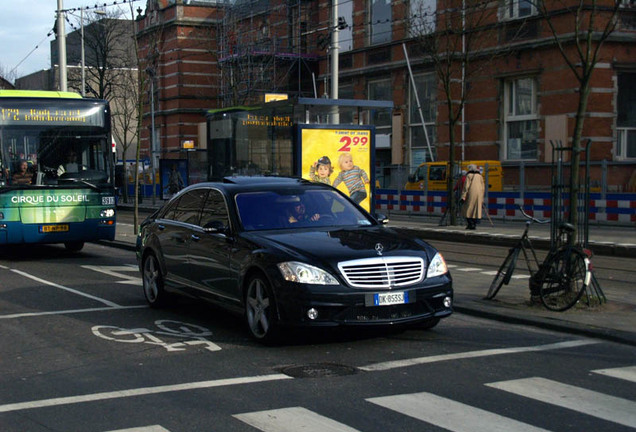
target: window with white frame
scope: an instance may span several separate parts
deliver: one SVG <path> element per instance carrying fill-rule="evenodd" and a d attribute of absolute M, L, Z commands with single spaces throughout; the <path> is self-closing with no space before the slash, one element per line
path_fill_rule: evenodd
<path fill-rule="evenodd" d="M 538 125 L 536 81 L 532 78 L 528 77 L 504 81 L 504 129 L 503 133 L 504 145 L 504 158 L 508 160 L 536 160 L 538 155 L 537 141 L 538 137 Z"/>
<path fill-rule="evenodd" d="M 429 143 L 434 154 L 436 149 L 435 142 L 436 131 L 435 126 L 437 110 L 436 102 L 437 96 L 437 77 L 435 73 L 428 73 L 414 76 L 415 85 L 421 108 L 421 116 L 418 107 L 417 100 L 413 86 L 409 86 L 410 88 L 409 97 L 410 101 L 409 116 L 409 135 L 411 151 L 415 153 L 422 153 L 429 157 L 428 145 Z M 422 117 L 424 120 L 425 132 L 422 126 Z"/>
<path fill-rule="evenodd" d="M 536 0 L 503 0 L 502 4 L 500 8 L 500 15 L 502 19 L 508 19 L 506 20 L 525 18 L 536 14 L 537 10 L 534 4 Z"/>
<path fill-rule="evenodd" d="M 372 0 L 370 3 L 370 43 L 372 45 L 390 42 L 392 38 L 391 30 L 392 28 L 392 12 L 391 8 L 392 2 L 389 0 Z"/>
<path fill-rule="evenodd" d="M 617 140 L 615 152 L 617 159 L 636 159 L 636 73 L 619 73 L 618 78 L 617 111 Z"/>
<path fill-rule="evenodd" d="M 421 35 L 434 33 L 436 28 L 436 18 L 437 0 L 410 0 L 409 32 L 412 37 L 422 36 Z"/>

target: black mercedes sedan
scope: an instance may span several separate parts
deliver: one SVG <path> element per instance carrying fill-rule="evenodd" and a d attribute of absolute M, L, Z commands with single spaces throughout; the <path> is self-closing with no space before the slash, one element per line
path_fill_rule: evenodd
<path fill-rule="evenodd" d="M 142 276 L 144 296 L 153 308 L 168 305 L 176 293 L 206 300 L 243 316 L 252 337 L 264 343 L 276 340 L 285 327 L 375 326 L 417 325 L 428 329 L 452 313 L 453 290 L 451 277 L 442 255 L 426 242 L 387 227 L 385 218 L 376 219 L 334 187 L 297 178 L 262 177 L 227 177 L 222 182 L 197 184 L 183 189 L 159 210 L 143 222 L 137 239 L 136 254 Z"/>

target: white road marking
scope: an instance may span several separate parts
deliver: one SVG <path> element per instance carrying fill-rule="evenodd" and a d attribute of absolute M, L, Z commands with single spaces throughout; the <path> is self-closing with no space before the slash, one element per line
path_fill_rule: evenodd
<path fill-rule="evenodd" d="M 419 393 L 366 399 L 370 402 L 453 432 L 465 431 L 476 432 L 541 432 L 546 430 L 480 409 L 429 393 L 423 392 Z"/>
<path fill-rule="evenodd" d="M 481 268 L 463 267 L 461 268 L 457 268 L 458 271 L 467 272 L 481 271 L 482 270 Z"/>
<path fill-rule="evenodd" d="M 170 432 L 169 430 L 162 427 L 158 425 L 151 425 L 153 426 L 149 426 L 132 428 L 116 430 L 108 431 L 111 432 Z"/>
<path fill-rule="evenodd" d="M 529 279 L 530 277 L 530 275 L 514 275 L 514 273 L 511 277 L 511 279 Z"/>
<path fill-rule="evenodd" d="M 543 402 L 570 409 L 588 415 L 631 427 L 636 427 L 636 402 L 616 397 L 574 386 L 539 377 L 521 379 L 491 383 L 487 384 L 487 386 Z"/>
<path fill-rule="evenodd" d="M 296 432 L 300 431 L 307 432 L 357 432 L 357 430 L 301 407 L 286 408 L 240 414 L 234 415 L 234 417 L 264 432 Z"/>
<path fill-rule="evenodd" d="M 490 271 L 484 271 L 480 273 L 486 275 L 490 276 L 493 276 L 497 274 L 498 272 L 497 270 L 494 270 Z"/>
<path fill-rule="evenodd" d="M 62 315 L 78 313 L 82 313 L 97 312 L 119 310 L 127 309 L 144 308 L 148 308 L 148 305 L 137 305 L 135 306 L 122 306 L 112 307 L 92 308 L 69 310 L 52 311 L 40 312 L 29 312 L 12 314 L 4 315 L 0 315 L 0 319 L 11 319 L 27 317 L 36 317 L 50 315 Z"/>
<path fill-rule="evenodd" d="M 56 283 L 42 279 L 19 270 L 11 269 L 12 272 L 19 274 L 23 276 L 44 284 L 58 288 L 72 293 L 78 295 L 100 302 L 108 306 L 113 307 L 120 307 L 119 305 L 111 301 L 94 296 Z"/>
<path fill-rule="evenodd" d="M 155 394 L 194 390 L 234 385 L 250 384 L 271 381 L 293 379 L 289 376 L 282 374 L 273 374 L 250 377 L 243 377 L 206 381 L 151 387 L 124 390 L 56 398 L 0 405 L 0 412 L 11 412 L 32 409 L 98 401 L 150 395 Z"/>
<path fill-rule="evenodd" d="M 114 281 L 115 283 L 137 285 L 142 286 L 142 280 L 139 276 L 139 269 L 135 266 L 101 266 L 83 265 L 80 267 L 87 269 L 99 272 L 117 278 L 124 279 L 120 280 Z M 135 275 L 126 274 L 121 272 L 134 272 Z"/>
<path fill-rule="evenodd" d="M 595 373 L 616 378 L 633 382 L 636 382 L 636 366 L 629 366 L 631 367 L 618 368 L 604 369 L 594 370 L 591 372 Z"/>
<path fill-rule="evenodd" d="M 492 349 L 440 355 L 399 360 L 386 362 L 382 362 L 360 367 L 359 369 L 366 371 L 373 371 L 388 370 L 398 368 L 443 361 L 499 355 L 552 350 L 570 348 L 600 343 L 600 341 L 592 340 L 575 340 L 571 341 L 535 346 Z"/>

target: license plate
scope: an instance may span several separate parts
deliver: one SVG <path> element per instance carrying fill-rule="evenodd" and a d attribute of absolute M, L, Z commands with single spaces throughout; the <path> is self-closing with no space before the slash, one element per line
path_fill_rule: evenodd
<path fill-rule="evenodd" d="M 59 224 L 55 225 L 44 225 L 40 226 L 40 232 L 42 233 L 61 232 L 65 232 L 69 231 L 69 225 L 67 224 Z"/>
<path fill-rule="evenodd" d="M 391 292 L 389 293 L 380 293 L 374 294 L 374 305 L 379 306 L 389 305 L 402 304 L 408 303 L 408 292 Z"/>

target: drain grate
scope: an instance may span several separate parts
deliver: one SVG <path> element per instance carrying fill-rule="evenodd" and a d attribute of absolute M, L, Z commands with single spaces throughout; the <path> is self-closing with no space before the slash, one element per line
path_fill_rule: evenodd
<path fill-rule="evenodd" d="M 298 365 L 285 367 L 281 369 L 281 373 L 296 378 L 313 378 L 328 377 L 352 375 L 356 373 L 356 369 L 352 367 L 344 365 L 327 363 L 314 363 L 316 364 Z"/>

